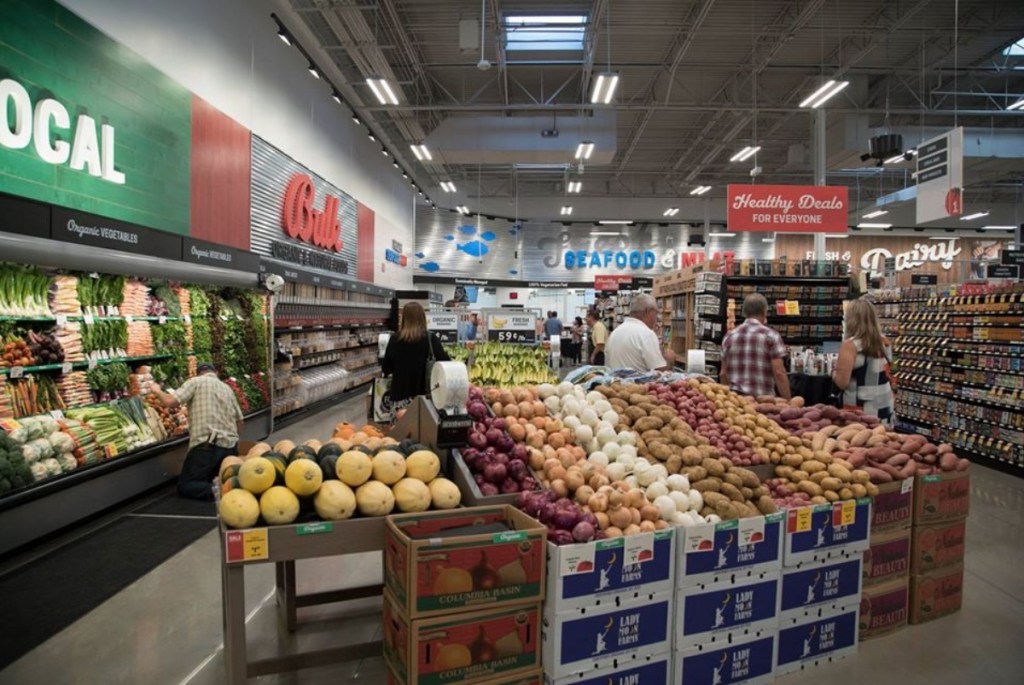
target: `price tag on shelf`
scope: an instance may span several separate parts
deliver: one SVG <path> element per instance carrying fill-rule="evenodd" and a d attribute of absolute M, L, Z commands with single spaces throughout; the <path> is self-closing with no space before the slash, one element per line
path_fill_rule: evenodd
<path fill-rule="evenodd" d="M 13 419 L 0 419 L 0 428 L 9 433 L 11 433 L 21 428 L 21 424 L 17 421 Z"/>
<path fill-rule="evenodd" d="M 59 327 L 63 327 L 67 325 L 68 319 L 67 315 L 63 314 L 59 314 L 55 316 L 56 320 L 56 325 Z"/>
<path fill-rule="evenodd" d="M 124 318 L 125 322 L 129 324 L 134 323 L 134 317 L 131 315 L 126 315 L 122 318 Z"/>
<path fill-rule="evenodd" d="M 192 319 L 190 315 L 186 313 L 183 317 L 183 319 L 185 324 L 190 324 L 192 323 Z"/>
<path fill-rule="evenodd" d="M 61 369 L 61 373 L 66 375 L 72 372 L 73 368 L 73 364 L 70 362 L 63 362 Z"/>
<path fill-rule="evenodd" d="M 52 418 L 59 421 L 64 420 L 65 417 L 62 410 L 56 409 L 58 410 L 53 410 L 49 412 Z"/>
<path fill-rule="evenodd" d="M 16 379 L 24 377 L 24 368 L 21 366 L 14 366 L 9 369 L 9 378 Z"/>
<path fill-rule="evenodd" d="M 228 563 L 261 560 L 269 559 L 269 543 L 266 528 L 240 531 L 228 531 L 225 535 L 225 542 L 226 560 Z"/>
<path fill-rule="evenodd" d="M 167 320 L 167 317 L 162 315 L 163 316 L 159 316 L 158 320 L 158 324 L 162 325 L 166 324 Z"/>
<path fill-rule="evenodd" d="M 95 369 L 98 365 L 98 363 L 96 359 L 90 359 L 88 362 L 88 369 L 90 370 Z"/>
<path fill-rule="evenodd" d="M 83 315 L 83 319 L 84 323 L 88 325 L 92 325 L 95 323 L 95 319 L 93 315 L 88 313 Z"/>

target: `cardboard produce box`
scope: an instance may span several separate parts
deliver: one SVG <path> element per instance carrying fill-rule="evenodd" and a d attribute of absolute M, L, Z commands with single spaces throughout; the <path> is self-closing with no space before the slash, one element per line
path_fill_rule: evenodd
<path fill-rule="evenodd" d="M 745 637 L 728 644 L 720 644 L 702 649 L 675 653 L 675 661 L 672 685 L 706 684 L 729 685 L 741 683 L 745 685 L 765 683 L 771 683 L 774 679 L 778 633 L 774 630 Z M 637 685 L 647 685 L 642 682 Z"/>
<path fill-rule="evenodd" d="M 871 519 L 871 500 L 865 498 L 785 510 L 787 514 L 783 566 L 794 566 L 802 562 L 821 561 L 835 557 L 842 557 L 854 552 L 860 553 L 867 549 Z"/>
<path fill-rule="evenodd" d="M 668 652 L 671 648 L 673 616 L 673 594 L 669 591 L 645 596 L 632 603 L 616 607 L 605 607 L 545 614 L 542 635 L 543 668 L 546 675 L 557 680 L 566 676 L 617 666 L 623 660 Z"/>
<path fill-rule="evenodd" d="M 960 519 L 932 525 L 915 526 L 913 530 L 911 550 L 910 573 L 918 575 L 936 568 L 962 563 L 965 553 L 966 519 Z"/>
<path fill-rule="evenodd" d="M 914 476 L 902 480 L 878 485 L 878 495 L 873 500 L 871 528 L 871 532 L 911 527 L 914 505 Z"/>
<path fill-rule="evenodd" d="M 910 571 L 911 549 L 911 528 L 901 528 L 881 532 L 871 531 L 870 546 L 863 554 L 863 585 L 876 585 L 897 578 L 905 578 Z"/>
<path fill-rule="evenodd" d="M 771 571 L 735 583 L 721 582 L 678 589 L 676 595 L 675 650 L 686 651 L 700 645 L 712 647 L 718 644 L 731 642 L 738 636 L 761 631 L 774 631 L 778 624 L 778 615 L 780 596 L 780 575 L 778 571 Z"/>
<path fill-rule="evenodd" d="M 863 589 L 860 607 L 859 628 L 859 639 L 862 640 L 888 634 L 907 626 L 909 614 L 909 577 L 903 577 Z"/>
<path fill-rule="evenodd" d="M 541 611 L 539 603 L 509 607 L 502 607 L 417 619 L 408 617 L 393 596 L 385 588 L 382 627 L 384 660 L 397 681 L 406 685 L 430 685 L 484 683 L 519 683 L 519 679 L 533 674 L 540 665 L 540 641 Z"/>
<path fill-rule="evenodd" d="M 545 685 L 544 680 L 543 671 L 538 670 L 527 675 L 504 677 L 493 680 L 483 681 L 477 685 Z M 406 685 L 399 680 L 390 669 L 387 669 L 387 685 Z"/>
<path fill-rule="evenodd" d="M 607 685 L 611 682 L 615 685 L 668 685 L 672 671 L 672 654 L 667 653 L 639 656 L 618 660 L 617 664 L 610 668 L 569 675 L 556 680 L 545 673 L 544 685 Z"/>
<path fill-rule="evenodd" d="M 858 616 L 860 603 L 859 599 L 823 616 L 806 622 L 793 623 L 784 621 L 779 630 L 776 669 L 776 674 L 781 675 L 812 667 L 834 662 L 856 652 L 858 643 Z"/>
<path fill-rule="evenodd" d="M 539 602 L 544 598 L 546 527 L 510 506 L 459 509 L 389 516 L 386 521 L 384 550 L 385 586 L 410 618 L 477 610 L 487 606 L 503 606 Z M 451 530 L 481 527 L 481 533 L 452 535 Z"/>
<path fill-rule="evenodd" d="M 632 601 L 642 596 L 673 589 L 676 533 L 683 530 L 670 528 L 650 534 L 615 538 L 571 545 L 547 544 L 547 575 L 545 613 L 554 613 L 585 607 L 598 607 Z"/>
<path fill-rule="evenodd" d="M 782 567 L 782 549 L 785 513 L 780 512 L 769 516 L 747 518 L 677 529 L 677 543 L 676 587 L 679 588 L 731 579 L 738 573 L 742 575 L 754 575 L 767 571 L 779 571 Z"/>
<path fill-rule="evenodd" d="M 496 506 L 506 504 L 512 504 L 515 500 L 518 493 L 511 493 L 486 496 L 482 493 L 473 476 L 458 450 L 452 450 L 450 463 L 451 478 L 460 490 L 463 505 L 472 507 L 481 506 Z"/>
<path fill-rule="evenodd" d="M 910 605 L 909 624 L 917 624 L 956 612 L 961 608 L 963 589 L 963 564 L 938 568 L 921 575 L 912 575 L 910 586 Z"/>
<path fill-rule="evenodd" d="M 795 567 L 784 568 L 782 573 L 780 607 L 779 612 L 780 619 L 792 621 L 803 621 L 836 611 L 848 604 L 859 601 L 862 585 L 862 560 L 860 555 L 852 554 L 847 556 L 820 561 L 806 562 Z"/>
<path fill-rule="evenodd" d="M 970 482 L 969 471 L 958 472 L 954 471 L 916 477 L 914 489 L 914 512 L 913 525 L 918 526 L 965 517 L 969 514 L 970 494 Z"/>

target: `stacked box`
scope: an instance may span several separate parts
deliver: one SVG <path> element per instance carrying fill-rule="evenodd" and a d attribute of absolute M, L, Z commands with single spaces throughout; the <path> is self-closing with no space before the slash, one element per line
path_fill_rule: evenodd
<path fill-rule="evenodd" d="M 779 513 L 761 517 L 755 517 L 681 529 L 677 543 L 676 604 L 673 683 L 757 683 L 773 681 L 781 583 L 785 514 Z"/>
<path fill-rule="evenodd" d="M 655 657 L 668 654 L 671 646 L 674 576 L 677 539 L 675 528 L 652 533 L 571 545 L 547 545 L 547 596 L 544 604 L 542 637 L 544 676 L 552 682 L 585 682 L 597 672 L 618 674 L 645 667 L 648 674 L 657 670 Z"/>
<path fill-rule="evenodd" d="M 776 674 L 780 675 L 837 661 L 856 652 L 858 643 L 858 625 L 859 601 L 855 600 L 835 608 L 820 609 L 818 616 L 808 619 L 781 619 L 779 628 L 776 664 Z"/>
<path fill-rule="evenodd" d="M 906 625 L 909 606 L 909 577 L 911 557 L 911 529 L 914 505 L 914 478 L 910 477 L 899 481 L 880 485 L 878 494 L 873 501 L 869 548 L 863 554 L 863 586 L 860 611 L 860 641 L 892 633 Z"/>
<path fill-rule="evenodd" d="M 618 685 L 668 685 L 672 676 L 672 663 L 671 654 L 667 653 L 617 660 L 609 667 L 584 673 L 575 673 L 556 680 L 547 674 L 544 675 L 544 685 L 607 685 L 611 683 Z"/>
<path fill-rule="evenodd" d="M 404 685 L 435 685 L 440 683 L 521 684 L 539 682 L 542 603 L 546 577 L 546 528 L 510 506 L 492 506 L 392 516 L 386 520 L 384 551 L 385 575 L 383 629 L 384 656 L 392 677 Z M 449 529 L 461 529 L 461 533 L 446 535 Z"/>
<path fill-rule="evenodd" d="M 963 561 L 965 551 L 966 519 L 969 512 L 970 492 L 969 472 L 943 472 L 937 474 L 917 477 L 914 489 L 914 515 L 911 536 L 910 584 L 909 593 L 909 624 L 916 624 L 958 611 L 962 603 Z"/>
<path fill-rule="evenodd" d="M 815 561 L 824 561 L 830 558 L 841 558 L 853 553 L 861 553 L 868 548 L 869 532 L 872 518 L 870 498 L 847 500 L 827 504 L 788 509 L 783 562 L 785 566 L 794 566 L 801 563 Z"/>

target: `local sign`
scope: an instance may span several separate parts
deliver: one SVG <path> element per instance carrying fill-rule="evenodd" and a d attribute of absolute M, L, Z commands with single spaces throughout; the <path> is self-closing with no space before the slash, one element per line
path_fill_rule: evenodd
<path fill-rule="evenodd" d="M 810 232 L 847 233 L 848 188 L 844 186 L 813 186 L 729 184 L 727 195 L 727 215 L 728 227 L 731 231 L 766 232 Z"/>

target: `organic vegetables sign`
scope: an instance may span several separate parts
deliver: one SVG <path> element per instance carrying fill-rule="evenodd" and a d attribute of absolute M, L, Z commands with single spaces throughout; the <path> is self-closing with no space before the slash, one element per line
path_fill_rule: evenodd
<path fill-rule="evenodd" d="M 727 212 L 728 226 L 731 231 L 786 232 L 810 232 L 847 233 L 848 188 L 844 186 L 806 186 L 729 184 L 727 196 Z"/>

